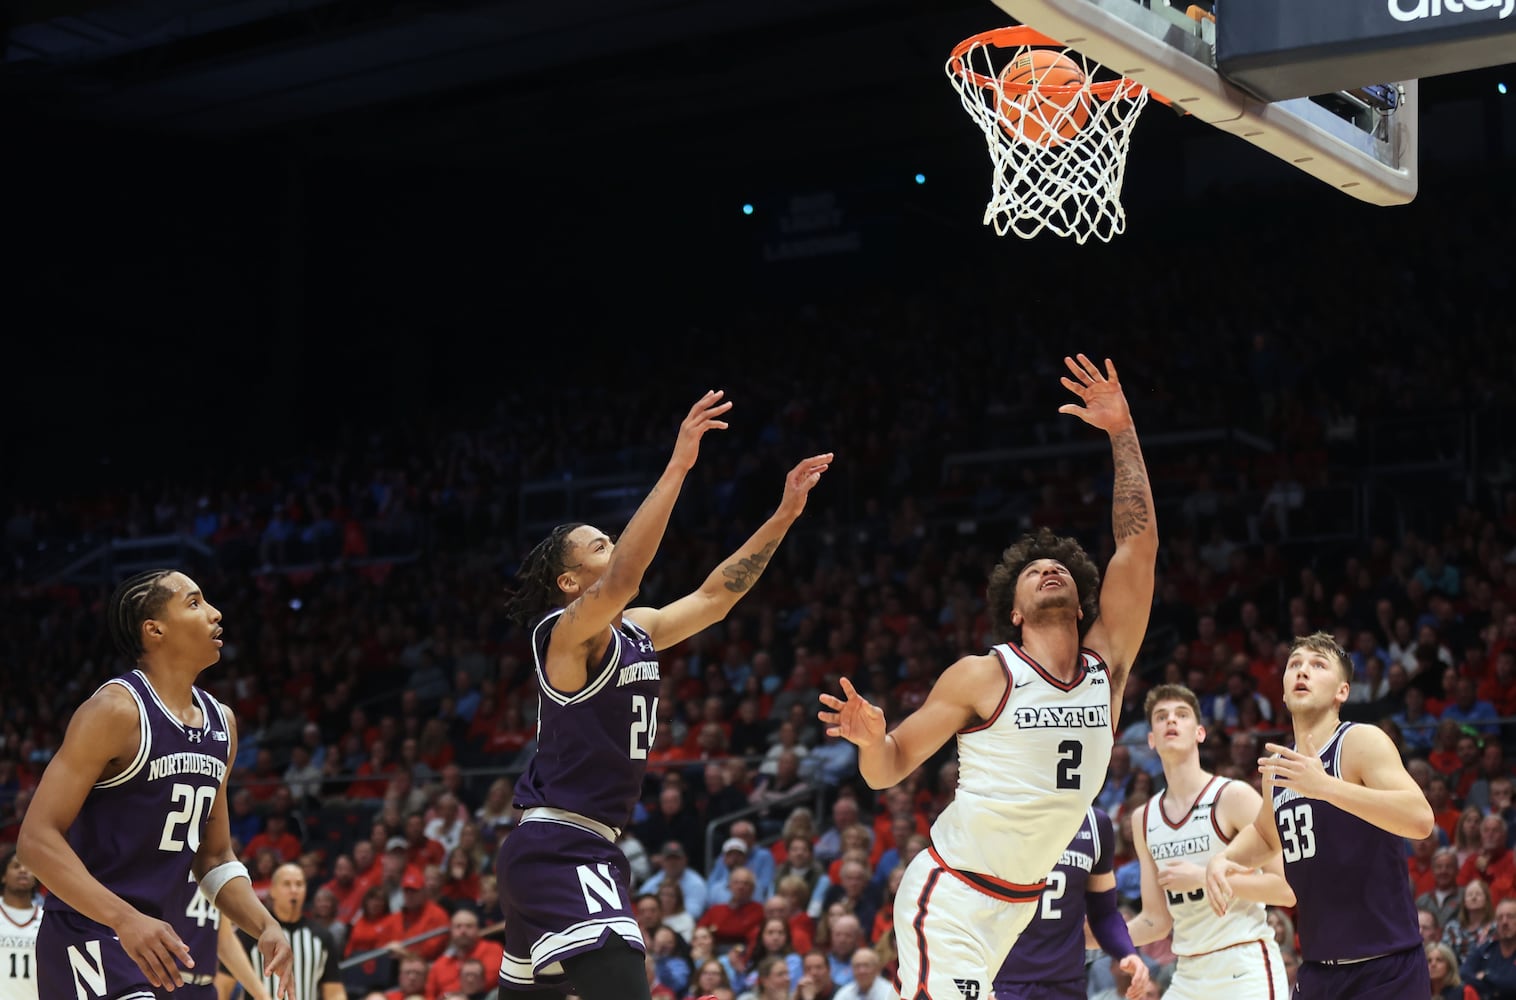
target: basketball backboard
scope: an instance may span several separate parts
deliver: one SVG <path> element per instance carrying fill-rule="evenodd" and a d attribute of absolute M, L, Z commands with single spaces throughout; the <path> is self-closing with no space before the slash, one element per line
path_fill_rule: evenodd
<path fill-rule="evenodd" d="M 1418 93 L 1416 80 L 1367 79 L 1354 89 L 1271 102 L 1251 94 L 1218 71 L 1215 20 L 1193 16 L 1163 0 L 993 0 L 1005 13 L 1170 100 L 1172 106 L 1222 131 L 1229 132 L 1358 199 L 1381 205 L 1405 204 L 1414 198 L 1418 187 Z"/>

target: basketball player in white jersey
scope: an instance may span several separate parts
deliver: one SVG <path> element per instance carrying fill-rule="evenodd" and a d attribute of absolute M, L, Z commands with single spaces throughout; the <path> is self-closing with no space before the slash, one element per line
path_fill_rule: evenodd
<path fill-rule="evenodd" d="M 1107 359 L 1104 373 L 1083 354 L 1064 360 L 1074 377 L 1061 380 L 1082 402 L 1059 408 L 1108 433 L 1113 450 L 1113 553 L 1102 584 L 1098 569 L 1076 540 L 1042 529 L 1011 546 L 991 573 L 986 596 L 993 627 L 1003 642 L 984 654 L 966 656 L 946 669 L 921 707 L 887 734 L 884 714 L 842 679 L 843 700 L 824 693 L 819 717 L 829 731 L 858 745 L 860 772 L 870 786 L 880 790 L 897 784 L 956 735 L 960 777 L 955 799 L 932 826 L 932 846 L 911 861 L 897 893 L 895 912 L 900 991 L 909 1000 L 991 996 L 991 983 L 1016 939 L 1034 915 L 1046 878 L 1071 842 L 1102 784 L 1113 744 L 1113 723 L 1131 665 L 1143 639 L 1153 595 L 1157 534 L 1151 489 L 1131 415 L 1113 364 Z"/>
<path fill-rule="evenodd" d="M 35 953 L 37 933 L 41 922 L 41 909 L 36 903 L 37 880 L 16 855 L 14 845 L 0 846 L 0 878 L 3 882 L 3 895 L 0 900 L 0 948 L 0 1000 L 38 1000 Z"/>
<path fill-rule="evenodd" d="M 1134 945 L 1140 947 L 1172 932 L 1172 948 L 1179 961 L 1165 997 L 1175 1000 L 1282 1000 L 1289 992 L 1283 961 L 1266 917 L 1265 905 L 1294 906 L 1296 897 L 1284 878 L 1282 861 L 1276 857 L 1258 871 L 1232 878 L 1234 897 L 1221 916 L 1213 912 L 1204 890 L 1206 863 L 1255 819 L 1263 798 L 1247 783 L 1215 776 L 1200 767 L 1199 746 L 1206 734 L 1199 717 L 1198 699 L 1188 687 L 1161 684 L 1146 695 L 1145 713 L 1150 725 L 1148 742 L 1162 762 L 1167 788 L 1149 801 L 1133 823 L 1133 843 L 1140 863 L 1142 911 L 1127 923 Z"/>

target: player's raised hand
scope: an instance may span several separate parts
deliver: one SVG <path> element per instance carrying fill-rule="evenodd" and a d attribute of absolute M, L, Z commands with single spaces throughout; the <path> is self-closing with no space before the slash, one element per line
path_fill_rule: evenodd
<path fill-rule="evenodd" d="M 193 969 L 194 963 L 187 946 L 168 923 L 139 912 L 134 911 L 128 918 L 114 928 L 123 950 L 137 965 L 153 986 L 170 992 L 183 984 L 181 969 Z"/>
<path fill-rule="evenodd" d="M 823 473 L 828 469 L 833 457 L 833 453 L 826 453 L 804 459 L 787 474 L 784 495 L 779 506 L 779 512 L 796 518 L 804 509 L 809 492 L 819 481 Z"/>
<path fill-rule="evenodd" d="M 729 423 L 719 418 L 732 408 L 732 402 L 723 400 L 724 390 L 710 390 L 697 401 L 681 423 L 672 458 L 670 463 L 686 471 L 693 467 L 698 457 L 700 439 L 710 429 L 727 429 Z"/>
<path fill-rule="evenodd" d="M 1273 787 L 1288 788 L 1304 798 L 1326 799 L 1330 785 L 1335 779 L 1326 773 L 1324 766 L 1308 736 L 1302 746 L 1303 752 L 1270 742 L 1264 746 L 1265 752 L 1273 756 L 1259 757 L 1259 769 L 1265 783 Z"/>
<path fill-rule="evenodd" d="M 1079 397 L 1083 405 L 1071 403 L 1060 406 L 1058 412 L 1074 415 L 1091 425 L 1111 433 L 1126 429 L 1132 422 L 1130 411 L 1113 362 L 1107 358 L 1105 374 L 1082 352 L 1074 358 L 1065 357 L 1065 363 L 1075 378 L 1061 377 L 1061 384 Z"/>
<path fill-rule="evenodd" d="M 276 977 L 276 985 L 275 1000 L 295 1000 L 290 973 L 292 962 L 292 947 L 284 931 L 278 922 L 271 920 L 260 936 L 257 945 L 262 956 L 264 975 Z"/>
<path fill-rule="evenodd" d="M 832 711 L 818 711 L 818 718 L 826 727 L 827 735 L 841 737 L 862 748 L 869 748 L 882 742 L 885 735 L 885 721 L 883 711 L 861 696 L 846 677 L 839 679 L 845 700 L 826 693 L 820 695 L 821 703 Z"/>
<path fill-rule="evenodd" d="M 1149 983 L 1150 975 L 1147 967 L 1139 955 L 1134 954 L 1125 957 L 1117 963 L 1117 967 L 1129 977 L 1129 982 L 1123 995 L 1130 1000 L 1142 1000 L 1146 993 Z"/>

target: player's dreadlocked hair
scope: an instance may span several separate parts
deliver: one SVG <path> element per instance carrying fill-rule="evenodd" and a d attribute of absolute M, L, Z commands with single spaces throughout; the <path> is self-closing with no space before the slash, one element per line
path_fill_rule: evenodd
<path fill-rule="evenodd" d="M 558 576 L 566 569 L 565 561 L 568 534 L 583 525 L 579 521 L 558 525 L 525 556 L 516 575 L 520 586 L 508 591 L 505 607 L 508 617 L 523 628 L 529 627 L 548 610 L 559 605 L 562 593 L 557 583 Z"/>
<path fill-rule="evenodd" d="M 1078 590 L 1083 616 L 1078 623 L 1078 636 L 1082 640 L 1099 617 L 1099 569 L 1074 538 L 1055 535 L 1050 529 L 1044 526 L 1022 538 L 1003 552 L 1001 560 L 990 573 L 986 594 L 993 634 L 997 640 L 1021 643 L 1022 629 L 1011 622 L 1017 579 L 1028 564 L 1040 559 L 1054 559 L 1068 569 Z"/>
<path fill-rule="evenodd" d="M 123 581 L 115 590 L 110 598 L 107 611 L 109 632 L 118 651 L 131 662 L 137 662 L 145 652 L 142 640 L 142 623 L 160 615 L 172 591 L 161 582 L 175 571 L 168 569 L 154 569 L 137 574 Z"/>

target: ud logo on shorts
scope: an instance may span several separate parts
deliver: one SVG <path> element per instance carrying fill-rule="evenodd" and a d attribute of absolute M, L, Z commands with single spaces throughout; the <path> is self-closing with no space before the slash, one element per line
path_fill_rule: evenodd
<path fill-rule="evenodd" d="M 965 1000 L 979 1000 L 980 996 L 980 982 L 976 980 L 964 979 L 954 979 L 954 983 L 960 991 Z"/>

